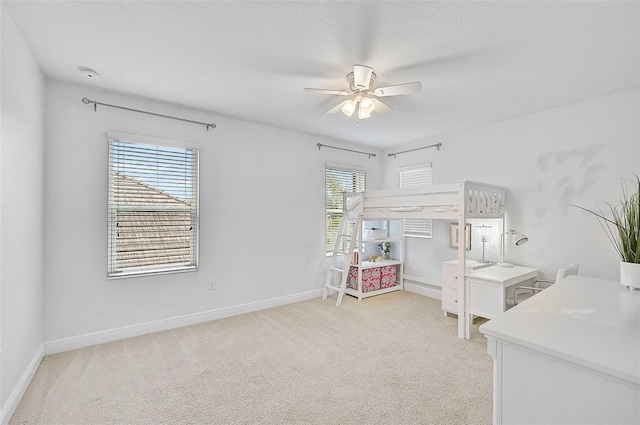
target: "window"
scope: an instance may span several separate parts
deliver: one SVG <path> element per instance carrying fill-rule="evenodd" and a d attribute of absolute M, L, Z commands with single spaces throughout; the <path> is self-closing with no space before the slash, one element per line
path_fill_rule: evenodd
<path fill-rule="evenodd" d="M 325 248 L 327 252 L 333 252 L 334 247 L 343 211 L 343 192 L 364 192 L 365 188 L 365 172 L 360 170 L 341 168 L 326 166 L 325 171 L 326 201 L 326 241 Z"/>
<path fill-rule="evenodd" d="M 432 184 L 432 170 L 431 163 L 402 167 L 400 170 L 400 189 L 421 187 Z M 432 238 L 432 219 L 405 219 L 403 222 L 403 232 L 404 236 L 413 237 Z"/>
<path fill-rule="evenodd" d="M 114 135 L 109 133 L 108 246 L 108 277 L 115 277 L 198 269 L 198 149 L 168 146 L 167 142 L 131 136 Z"/>

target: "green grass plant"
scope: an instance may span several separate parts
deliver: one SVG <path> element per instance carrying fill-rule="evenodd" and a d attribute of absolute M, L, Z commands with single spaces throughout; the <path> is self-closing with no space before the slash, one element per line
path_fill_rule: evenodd
<path fill-rule="evenodd" d="M 580 206 L 574 205 L 574 206 L 592 214 L 597 217 L 600 224 L 623 262 L 636 263 L 640 263 L 640 250 L 638 246 L 638 242 L 640 233 L 640 178 L 634 174 L 635 179 L 623 179 L 621 183 L 622 189 L 622 198 L 618 204 L 611 204 L 604 201 L 605 209 L 599 207 L 595 210 L 591 210 Z"/>

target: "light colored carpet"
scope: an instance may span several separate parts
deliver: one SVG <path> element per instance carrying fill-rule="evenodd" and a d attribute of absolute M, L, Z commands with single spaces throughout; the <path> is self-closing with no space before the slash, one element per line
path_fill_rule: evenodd
<path fill-rule="evenodd" d="M 472 340 L 457 339 L 457 320 L 442 316 L 439 301 L 407 292 L 396 292 L 360 301 L 348 296 L 341 307 L 335 307 L 335 298 L 325 301 L 313 300 L 45 357 L 9 424 L 360 424 L 490 424 L 492 413 L 492 362 L 486 351 L 486 341 L 474 325 Z"/>

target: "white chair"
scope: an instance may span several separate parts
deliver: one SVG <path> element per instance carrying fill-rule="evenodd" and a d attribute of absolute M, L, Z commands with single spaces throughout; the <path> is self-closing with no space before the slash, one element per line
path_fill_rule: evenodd
<path fill-rule="evenodd" d="M 577 275 L 579 268 L 579 264 L 572 264 L 567 267 L 558 269 L 556 276 L 555 281 L 542 280 L 538 280 L 535 284 L 536 286 L 524 286 L 516 287 L 514 291 L 514 301 L 516 305 L 521 302 L 533 295 L 543 290 L 549 286 L 541 287 L 537 286 L 540 283 L 545 283 L 550 285 L 555 283 L 563 279 L 567 276 L 572 275 Z M 528 291 L 527 296 L 523 299 L 519 299 L 519 291 Z"/>

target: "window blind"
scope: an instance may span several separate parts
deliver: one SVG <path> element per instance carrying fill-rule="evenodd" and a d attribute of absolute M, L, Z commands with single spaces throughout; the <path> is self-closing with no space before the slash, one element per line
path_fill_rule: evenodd
<path fill-rule="evenodd" d="M 425 164 L 403 167 L 400 170 L 400 189 L 421 187 L 432 184 L 432 167 L 430 162 Z M 432 237 L 432 220 L 428 219 L 403 219 L 403 232 L 404 236 L 430 238 Z"/>
<path fill-rule="evenodd" d="M 108 276 L 112 277 L 194 269 L 198 267 L 198 150 L 163 146 L 109 138 L 108 243 Z"/>
<path fill-rule="evenodd" d="M 334 248 L 343 210 L 343 192 L 364 192 L 365 188 L 365 172 L 361 170 L 350 169 L 326 166 L 325 171 L 326 201 L 325 205 L 326 209 L 326 229 L 325 248 L 327 252 L 332 252 Z M 353 229 L 347 229 L 351 233 Z"/>

